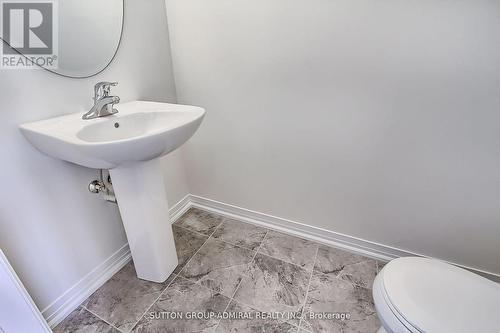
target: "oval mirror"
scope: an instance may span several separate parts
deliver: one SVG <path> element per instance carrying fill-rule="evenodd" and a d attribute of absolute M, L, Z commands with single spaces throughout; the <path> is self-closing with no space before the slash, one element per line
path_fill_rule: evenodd
<path fill-rule="evenodd" d="M 124 20 L 124 0 L 37 0 L 37 2 L 8 1 L 2 2 L 2 38 L 5 42 L 2 63 L 4 67 L 9 65 L 22 66 L 22 61 L 11 54 L 9 59 L 5 60 L 6 52 L 5 43 L 19 58 L 23 54 L 25 60 L 57 74 L 69 77 L 84 78 L 98 74 L 106 68 L 114 58 L 120 44 Z"/>

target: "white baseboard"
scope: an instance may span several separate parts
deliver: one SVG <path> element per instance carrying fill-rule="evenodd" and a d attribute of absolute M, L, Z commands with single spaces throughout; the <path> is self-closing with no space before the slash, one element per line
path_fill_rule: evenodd
<path fill-rule="evenodd" d="M 171 223 L 173 223 L 180 217 L 192 206 L 191 203 L 191 195 L 189 194 L 184 197 L 178 202 L 172 206 L 169 210 L 170 219 Z"/>
<path fill-rule="evenodd" d="M 327 245 L 343 249 L 382 261 L 388 261 L 399 257 L 414 256 L 426 256 L 411 252 L 324 229 L 258 212 L 194 195 L 189 194 L 170 208 L 170 219 L 172 224 L 190 208 L 194 207 L 250 223 L 315 241 Z M 94 292 L 131 260 L 130 247 L 126 244 L 89 273 L 46 308 L 42 312 L 50 327 L 54 327 L 75 309 Z M 454 264 L 459 266 L 500 282 L 500 275 L 460 265 Z"/>
<path fill-rule="evenodd" d="M 65 292 L 41 312 L 51 328 L 57 325 L 107 281 L 131 260 L 131 253 L 128 244 L 122 245 L 122 247 Z M 191 207 L 190 200 L 190 195 L 186 195 L 185 197 L 171 207 L 169 211 L 170 219 L 173 224 L 176 220 L 181 216 Z"/>
<path fill-rule="evenodd" d="M 48 306 L 41 311 L 51 328 L 55 327 L 85 300 L 117 272 L 131 260 L 130 250 L 128 244 L 124 244 L 119 250 L 114 253 L 107 259 L 80 280 Z"/>
<path fill-rule="evenodd" d="M 290 234 L 303 238 L 308 239 L 327 245 L 343 249 L 379 260 L 384 261 L 389 261 L 396 258 L 412 256 L 429 257 L 424 255 L 385 245 L 325 229 L 273 216 L 239 207 L 194 195 L 189 195 L 184 212 L 190 207 L 194 207 L 227 216 L 233 218 Z M 470 267 L 450 262 L 448 263 L 461 267 L 498 282 L 500 282 L 500 275 Z"/>

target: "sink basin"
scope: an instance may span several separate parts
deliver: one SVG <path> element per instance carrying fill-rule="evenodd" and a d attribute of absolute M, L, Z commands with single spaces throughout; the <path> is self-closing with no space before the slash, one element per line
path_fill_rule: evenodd
<path fill-rule="evenodd" d="M 165 155 L 179 147 L 193 135 L 201 123 L 205 112 L 202 108 L 191 106 L 152 102 L 135 101 L 117 105 L 118 113 L 110 116 L 88 120 L 81 120 L 82 114 L 77 113 L 21 125 L 20 128 L 28 140 L 39 150 L 50 156 L 90 168 L 103 169 L 112 169 L 120 165 L 140 161 L 145 161 Z"/>
<path fill-rule="evenodd" d="M 118 113 L 105 117 L 88 120 L 82 120 L 82 112 L 21 125 L 20 129 L 33 146 L 47 155 L 90 168 L 109 169 L 116 197 L 138 277 L 149 281 L 162 282 L 166 280 L 178 265 L 173 233 L 169 221 L 168 203 L 160 158 L 179 147 L 193 135 L 200 125 L 205 113 L 204 109 L 192 106 L 152 102 L 136 101 L 117 105 Z"/>

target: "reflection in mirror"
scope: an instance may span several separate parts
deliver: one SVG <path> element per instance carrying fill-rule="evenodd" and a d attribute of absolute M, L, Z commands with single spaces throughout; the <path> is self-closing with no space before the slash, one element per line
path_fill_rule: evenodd
<path fill-rule="evenodd" d="M 29 59 L 34 59 L 32 54 L 36 54 L 30 43 L 34 40 L 40 45 L 45 45 L 45 35 L 49 30 L 53 31 L 54 48 L 53 57 L 57 60 L 54 67 L 45 61 L 41 66 L 50 71 L 68 77 L 82 78 L 96 75 L 107 67 L 113 59 L 119 47 L 124 20 L 124 0 L 40 0 L 36 8 L 25 8 L 14 5 L 8 16 L 4 13 L 3 17 L 8 17 L 10 21 L 7 25 L 4 19 L 2 38 L 6 41 L 18 52 L 24 55 Z M 28 15 L 31 26 L 24 27 L 24 31 L 28 31 L 23 40 L 23 30 L 22 25 L 24 21 L 22 17 L 23 9 Z M 16 33 L 16 22 L 21 22 L 21 33 Z M 52 3 L 47 11 L 40 3 Z M 1 8 L 6 11 L 5 7 Z"/>
<path fill-rule="evenodd" d="M 77 77 L 93 75 L 103 70 L 113 58 L 119 45 L 122 31 L 123 17 L 123 0 L 59 0 L 59 59 L 57 72 L 65 75 Z"/>

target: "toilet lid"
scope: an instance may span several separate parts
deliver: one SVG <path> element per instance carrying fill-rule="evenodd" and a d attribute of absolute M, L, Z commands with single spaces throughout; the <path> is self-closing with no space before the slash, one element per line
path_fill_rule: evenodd
<path fill-rule="evenodd" d="M 412 326 L 422 332 L 430 333 L 437 332 L 500 332 L 500 284 L 494 282 L 465 270 L 436 260 L 412 257 L 395 259 L 384 267 L 382 276 L 385 294 L 394 309 Z"/>

